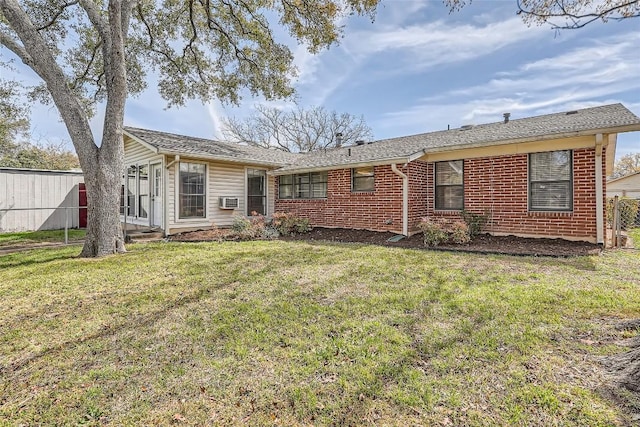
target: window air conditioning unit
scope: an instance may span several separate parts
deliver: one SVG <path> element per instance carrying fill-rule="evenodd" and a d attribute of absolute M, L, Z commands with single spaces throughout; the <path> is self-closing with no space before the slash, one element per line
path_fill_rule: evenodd
<path fill-rule="evenodd" d="M 219 208 L 222 209 L 235 209 L 239 207 L 239 199 L 236 197 L 220 197 L 219 200 Z"/>

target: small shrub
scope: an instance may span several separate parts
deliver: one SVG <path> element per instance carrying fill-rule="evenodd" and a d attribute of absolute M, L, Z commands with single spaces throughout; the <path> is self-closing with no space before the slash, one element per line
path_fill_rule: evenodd
<path fill-rule="evenodd" d="M 441 223 L 437 221 L 433 221 L 427 218 L 423 218 L 420 222 L 417 227 L 423 232 L 423 237 L 425 246 L 429 247 L 438 246 L 439 244 L 447 239 L 447 234 L 444 229 Z"/>
<path fill-rule="evenodd" d="M 458 244 L 468 243 L 470 240 L 469 228 L 465 222 L 459 220 L 449 223 L 446 219 L 442 218 L 431 219 L 429 218 L 423 218 L 417 226 L 423 233 L 423 237 L 425 246 L 430 247 L 438 246 L 441 243 L 450 242 Z"/>
<path fill-rule="evenodd" d="M 250 227 L 251 223 L 248 218 L 245 217 L 241 215 L 233 216 L 232 230 L 237 233 L 241 233 L 243 232 Z"/>
<path fill-rule="evenodd" d="M 272 226 L 267 226 L 263 231 L 261 238 L 271 240 L 276 239 L 280 236 L 280 232 L 275 228 Z"/>
<path fill-rule="evenodd" d="M 466 224 L 468 228 L 468 233 L 471 238 L 475 237 L 482 233 L 489 219 L 489 213 L 480 214 L 474 213 L 466 210 L 462 210 L 461 215 L 463 220 Z"/>
<path fill-rule="evenodd" d="M 263 238 L 267 225 L 266 218 L 262 215 L 252 212 L 252 216 L 248 218 L 241 215 L 236 216 L 233 218 L 232 229 L 238 238 L 243 239 L 250 239 Z"/>
<path fill-rule="evenodd" d="M 299 234 L 309 232 L 312 228 L 309 219 L 300 217 L 292 213 L 274 213 L 272 217 L 271 226 L 277 230 L 280 234 L 284 235 Z"/>
<path fill-rule="evenodd" d="M 456 221 L 449 225 L 448 228 L 449 239 L 454 243 L 459 244 L 463 244 L 468 243 L 471 239 L 469 226 L 465 222 L 461 221 Z"/>

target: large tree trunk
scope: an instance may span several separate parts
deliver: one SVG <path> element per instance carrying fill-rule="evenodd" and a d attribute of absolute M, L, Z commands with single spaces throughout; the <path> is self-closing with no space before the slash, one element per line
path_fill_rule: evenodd
<path fill-rule="evenodd" d="M 98 146 L 95 142 L 84 106 L 70 88 L 71 84 L 58 64 L 50 47 L 38 31 L 17 0 L 0 0 L 0 10 L 2 18 L 7 21 L 22 42 L 23 46 L 0 30 L 0 42 L 11 50 L 43 79 L 66 126 L 77 153 L 84 174 L 88 201 L 88 226 L 85 244 L 80 256 L 89 257 L 102 256 L 125 251 L 119 216 L 119 198 L 122 181 L 124 155 L 122 133 L 125 101 L 127 93 L 125 52 L 124 48 L 133 0 L 110 0 L 106 17 L 96 2 L 81 0 L 79 3 L 100 36 L 107 97 L 102 143 Z"/>
<path fill-rule="evenodd" d="M 81 257 L 98 257 L 116 253 L 126 253 L 119 212 L 123 167 L 122 155 L 118 153 L 108 156 L 99 156 L 98 164 L 84 170 L 85 183 L 87 191 L 88 217 L 87 231 L 84 246 L 81 253 Z"/>
<path fill-rule="evenodd" d="M 102 142 L 96 154 L 89 154 L 83 163 L 82 154 L 78 152 L 84 174 L 87 191 L 88 213 L 88 228 L 85 242 L 81 255 L 85 257 L 96 257 L 125 252 L 124 242 L 119 213 L 121 185 L 123 181 L 124 161 L 123 125 L 125 102 L 127 94 L 126 73 L 124 46 L 131 6 L 131 2 L 125 2 L 124 9 L 121 1 L 110 0 L 108 6 L 108 22 L 102 21 L 96 10 L 91 9 L 90 3 L 86 5 L 87 11 L 98 28 L 102 30 L 104 67 L 107 84 L 107 97 Z M 95 164 L 90 161 L 95 158 Z"/>

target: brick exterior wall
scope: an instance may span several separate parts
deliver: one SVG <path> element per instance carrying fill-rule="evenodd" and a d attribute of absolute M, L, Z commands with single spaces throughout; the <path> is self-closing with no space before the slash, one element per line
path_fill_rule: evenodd
<path fill-rule="evenodd" d="M 595 148 L 573 150 L 573 212 L 528 212 L 528 154 L 522 154 L 464 160 L 464 208 L 475 213 L 490 213 L 490 220 L 487 229 L 490 233 L 545 237 L 561 237 L 574 240 L 596 241 L 596 210 L 594 165 L 595 161 Z M 375 166 L 375 192 L 351 193 L 351 169 L 328 171 L 327 199 L 313 200 L 279 200 L 276 195 L 275 210 L 281 212 L 293 212 L 301 216 L 309 218 L 314 226 L 350 228 L 402 233 L 402 179 L 393 172 L 390 166 Z M 459 218 L 459 211 L 434 211 L 434 164 L 415 161 L 401 170 L 409 176 L 409 230 L 415 232 L 415 224 L 423 217 L 434 217 Z M 603 154 L 603 169 L 606 161 Z M 603 170 L 603 188 L 605 181 Z"/>
<path fill-rule="evenodd" d="M 402 179 L 392 171 L 389 165 L 374 167 L 375 185 L 373 192 L 351 192 L 351 169 L 328 170 L 327 199 L 279 199 L 276 187 L 276 194 L 275 211 L 280 212 L 292 212 L 300 216 L 310 219 L 313 226 L 372 230 L 377 231 L 391 231 L 397 233 L 402 233 Z"/>

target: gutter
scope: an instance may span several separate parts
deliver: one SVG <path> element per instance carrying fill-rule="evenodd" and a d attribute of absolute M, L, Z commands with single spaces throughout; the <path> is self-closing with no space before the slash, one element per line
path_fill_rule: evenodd
<path fill-rule="evenodd" d="M 349 163 L 339 163 L 328 165 L 304 168 L 297 168 L 295 169 L 291 168 L 283 169 L 283 168 L 272 170 L 267 172 L 268 175 L 277 176 L 288 175 L 300 173 L 318 172 L 341 169 L 349 169 L 370 166 L 377 166 L 388 165 L 396 163 L 401 163 L 405 164 L 410 162 L 413 160 L 408 157 L 399 157 L 394 158 L 380 159 L 375 160 Z"/>
<path fill-rule="evenodd" d="M 402 232 L 404 236 L 408 236 L 408 176 L 397 168 L 397 164 L 393 163 L 391 166 L 392 171 L 403 179 L 403 190 L 402 213 Z"/>

